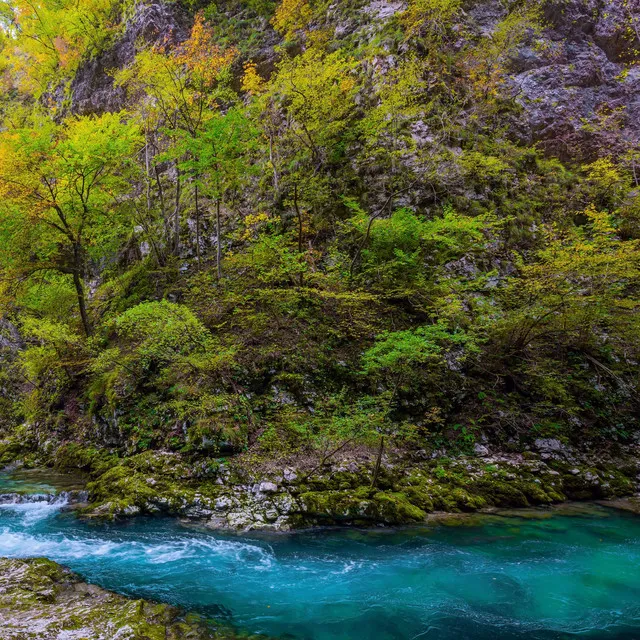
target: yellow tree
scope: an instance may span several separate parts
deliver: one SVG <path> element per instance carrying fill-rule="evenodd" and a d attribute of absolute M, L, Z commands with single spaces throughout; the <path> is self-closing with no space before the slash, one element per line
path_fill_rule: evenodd
<path fill-rule="evenodd" d="M 114 0 L 84 0 L 80 2 L 69 0 L 9 0 L 3 4 L 2 18 L 6 29 L 11 33 L 13 46 L 6 48 L 7 60 L 11 68 L 11 74 L 23 90 L 39 95 L 48 90 L 50 82 L 64 76 L 71 77 L 82 57 L 94 54 L 102 49 L 116 31 L 115 12 L 118 3 Z"/>
<path fill-rule="evenodd" d="M 304 30 L 308 25 L 313 15 L 312 8 L 307 0 L 282 0 L 278 6 L 271 22 L 275 29 L 284 35 L 287 40 L 292 40 L 297 32 Z"/>
<path fill-rule="evenodd" d="M 269 158 L 266 166 L 271 170 L 276 204 L 284 197 L 284 204 L 296 218 L 298 252 L 302 254 L 304 236 L 308 228 L 311 213 L 316 215 L 324 209 L 331 195 L 339 188 L 331 184 L 338 167 L 343 166 L 348 143 L 356 133 L 353 124 L 356 111 L 356 97 L 359 87 L 355 70 L 358 63 L 340 52 L 326 53 L 319 47 L 310 47 L 301 55 L 283 60 L 279 65 L 276 76 L 266 85 L 259 83 L 252 65 L 246 69 L 244 86 L 257 95 L 254 104 L 260 111 L 259 117 L 268 146 Z"/>
<path fill-rule="evenodd" d="M 556 350 L 562 344 L 570 344 L 575 348 L 588 350 L 590 344 L 604 331 L 609 333 L 609 343 L 631 345 L 637 342 L 640 300 L 637 295 L 640 284 L 640 240 L 623 240 L 619 237 L 612 214 L 590 207 L 583 213 L 588 222 L 585 227 L 562 230 L 553 226 L 546 230 L 545 248 L 539 252 L 535 262 L 521 265 L 519 278 L 514 278 L 508 291 L 508 301 L 513 310 L 507 315 L 508 341 L 515 353 L 521 353 L 536 343 Z"/>
<path fill-rule="evenodd" d="M 24 128 L 5 132 L 0 136 L 0 245 L 4 248 L 0 257 L 0 276 L 4 292 L 18 293 L 36 274 L 57 273 L 70 277 L 75 290 L 81 323 L 87 335 L 91 330 L 85 287 L 88 260 L 101 259 L 113 251 L 119 239 L 130 230 L 127 219 L 123 215 L 117 197 L 130 190 L 130 178 L 134 168 L 133 159 L 140 146 L 139 126 L 125 120 L 123 114 L 107 114 L 100 117 L 69 118 L 60 125 L 45 119 L 37 119 Z"/>

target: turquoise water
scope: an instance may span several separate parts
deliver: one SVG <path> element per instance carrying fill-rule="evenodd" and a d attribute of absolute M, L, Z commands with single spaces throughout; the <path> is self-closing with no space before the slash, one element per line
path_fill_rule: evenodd
<path fill-rule="evenodd" d="M 640 639 L 640 518 L 600 507 L 580 507 L 551 514 L 540 512 L 470 519 L 465 526 L 435 526 L 392 531 L 327 530 L 289 535 L 235 535 L 214 533 L 167 519 L 143 519 L 127 524 L 82 523 L 58 504 L 41 503 L 0 505 L 0 556 L 45 556 L 71 567 L 91 582 L 125 594 L 168 602 L 210 615 L 223 616 L 239 627 L 280 637 L 313 640 L 521 639 L 584 638 Z"/>
<path fill-rule="evenodd" d="M 86 478 L 80 475 L 74 476 L 46 469 L 26 469 L 21 468 L 8 472 L 0 473 L 0 493 L 6 493 L 10 492 L 52 494 L 60 491 L 81 490 L 86 484 Z"/>

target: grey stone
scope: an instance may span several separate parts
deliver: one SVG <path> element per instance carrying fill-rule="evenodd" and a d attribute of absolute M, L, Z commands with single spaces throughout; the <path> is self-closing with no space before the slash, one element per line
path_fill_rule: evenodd
<path fill-rule="evenodd" d="M 297 473 L 293 470 L 288 468 L 285 468 L 283 474 L 284 474 L 284 478 L 287 482 L 291 483 L 296 481 L 298 477 Z"/>
<path fill-rule="evenodd" d="M 215 502 L 215 506 L 216 510 L 224 510 L 229 508 L 232 504 L 232 500 L 226 496 L 218 497 Z"/>
<path fill-rule="evenodd" d="M 261 493 L 274 493 L 278 491 L 278 485 L 272 482 L 264 481 L 259 484 L 258 491 Z"/>
<path fill-rule="evenodd" d="M 485 446 L 478 443 L 477 442 L 474 446 L 474 453 L 480 457 L 485 457 L 489 455 L 489 449 Z"/>
<path fill-rule="evenodd" d="M 272 508 L 265 511 L 264 516 L 267 521 L 272 522 L 277 520 L 279 515 L 276 509 Z"/>

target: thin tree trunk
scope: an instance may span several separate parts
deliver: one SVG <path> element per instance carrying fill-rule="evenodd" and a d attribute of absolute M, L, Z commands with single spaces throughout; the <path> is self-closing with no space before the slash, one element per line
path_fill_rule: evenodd
<path fill-rule="evenodd" d="M 198 187 L 196 183 L 195 188 L 195 205 L 196 227 L 196 250 L 198 270 L 201 270 L 201 257 L 200 238 L 201 234 L 200 229 L 200 216 L 198 194 Z"/>
<path fill-rule="evenodd" d="M 329 453 L 324 455 L 320 463 L 309 472 L 305 476 L 305 482 L 318 470 L 324 465 L 326 461 L 332 457 L 356 439 L 355 436 L 348 439 L 340 445 L 340 446 Z"/>
<path fill-rule="evenodd" d="M 151 179 L 150 166 L 149 143 L 148 130 L 149 129 L 145 128 L 145 163 L 146 185 L 146 201 L 147 213 L 150 214 L 151 210 Z"/>
<path fill-rule="evenodd" d="M 376 487 L 377 482 L 381 465 L 381 463 L 384 447 L 384 436 L 381 436 L 379 450 L 374 472 L 371 485 L 372 489 Z"/>
<path fill-rule="evenodd" d="M 298 198 L 298 193 L 297 182 L 294 186 L 294 205 L 298 222 L 298 252 L 301 256 L 303 252 L 303 222 L 301 212 L 299 207 Z M 299 282 L 300 286 L 303 286 L 304 280 L 304 275 L 301 270 L 299 278 Z"/>
<path fill-rule="evenodd" d="M 218 280 L 221 280 L 222 276 L 222 267 L 221 262 L 222 258 L 221 235 L 221 204 L 219 198 L 216 202 L 216 245 L 217 273 Z"/>
<path fill-rule="evenodd" d="M 153 168 L 158 189 L 158 194 L 162 215 L 164 229 L 167 248 L 171 246 L 171 223 L 170 216 L 167 214 L 165 202 L 164 191 L 157 166 Z"/>
<path fill-rule="evenodd" d="M 269 156 L 273 169 L 273 183 L 274 189 L 276 196 L 276 201 L 279 194 L 279 178 L 274 156 L 273 149 L 273 139 L 271 135 L 269 135 Z"/>
<path fill-rule="evenodd" d="M 176 191 L 175 198 L 174 221 L 174 252 L 177 257 L 179 255 L 180 247 L 180 211 L 181 189 L 181 177 L 179 168 L 176 161 L 175 167 L 176 169 Z"/>
<path fill-rule="evenodd" d="M 86 302 L 84 287 L 81 275 L 82 271 L 81 253 L 81 249 L 76 243 L 73 248 L 74 265 L 73 266 L 73 281 L 77 296 L 79 309 L 83 328 L 86 336 L 91 336 L 91 328 L 88 316 Z"/>

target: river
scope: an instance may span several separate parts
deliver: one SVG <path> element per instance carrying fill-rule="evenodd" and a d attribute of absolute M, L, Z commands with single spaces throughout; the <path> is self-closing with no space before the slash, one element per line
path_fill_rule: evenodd
<path fill-rule="evenodd" d="M 17 557 L 45 556 L 72 568 L 90 582 L 127 595 L 161 601 L 225 619 L 241 628 L 283 638 L 306 640 L 477 640 L 595 638 L 640 639 L 640 517 L 599 506 L 577 505 L 551 510 L 537 510 L 468 517 L 456 526 L 442 524 L 396 530 L 322 530 L 280 535 L 222 534 L 169 519 L 139 519 L 122 524 L 83 521 L 64 509 L 64 498 L 53 500 L 30 498 L 38 501 L 0 505 L 0 556 Z M 27 476 L 0 478 L 0 493 L 11 489 L 46 494 L 54 487 Z"/>

